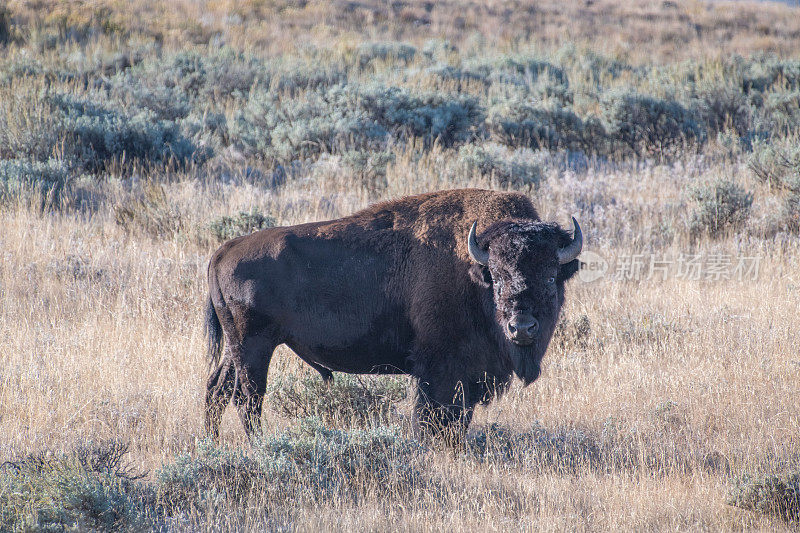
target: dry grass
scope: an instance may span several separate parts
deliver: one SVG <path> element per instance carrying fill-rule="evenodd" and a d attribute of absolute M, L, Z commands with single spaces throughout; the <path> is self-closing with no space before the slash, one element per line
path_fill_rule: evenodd
<path fill-rule="evenodd" d="M 733 53 L 748 54 L 758 51 L 793 53 L 800 43 L 800 24 L 793 7 L 776 2 L 705 2 L 700 0 L 651 2 L 636 0 L 616 2 L 606 0 L 558 2 L 550 0 L 533 4 L 516 0 L 469 1 L 453 0 L 438 2 L 411 0 L 397 2 L 297 1 L 172 0 L 168 2 L 149 0 L 133 3 L 116 0 L 96 0 L 92 2 L 41 0 L 8 0 L 10 15 L 35 28 L 36 37 L 52 28 L 62 33 L 102 33 L 118 40 L 137 33 L 170 45 L 225 43 L 240 49 L 255 49 L 271 54 L 289 51 L 300 45 L 351 47 L 365 37 L 378 40 L 405 40 L 419 44 L 432 37 L 445 38 L 456 44 L 470 43 L 477 48 L 531 42 L 547 49 L 569 41 L 603 53 L 619 55 L 637 63 L 705 57 L 726 57 Z"/>
<path fill-rule="evenodd" d="M 700 154 L 686 152 L 672 162 L 591 160 L 585 170 L 548 165 L 538 186 L 524 185 L 545 219 L 566 222 L 571 213 L 580 219 L 589 249 L 611 259 L 637 252 L 674 257 L 686 253 L 761 257 L 757 280 L 664 280 L 570 282 L 565 327 L 546 355 L 542 378 L 526 389 L 516 384 L 505 397 L 476 413 L 467 452 L 424 447 L 412 465 L 435 481 L 415 487 L 390 485 L 386 492 L 349 496 L 309 493 L 276 504 L 266 489 L 161 524 L 176 530 L 474 530 L 477 525 L 488 530 L 789 530 L 797 524 L 725 505 L 734 477 L 781 473 L 800 464 L 799 354 L 800 242 L 797 235 L 768 230 L 778 201 L 770 185 L 754 179 L 744 154 L 720 155 L 722 148 L 712 141 Z M 44 450 L 70 450 L 88 441 L 121 440 L 128 444 L 132 470 L 155 473 L 179 454 L 198 454 L 206 372 L 201 310 L 206 295 L 205 268 L 216 241 L 207 234 L 210 222 L 239 213 L 262 213 L 281 225 L 342 216 L 379 199 L 450 187 L 511 187 L 457 166 L 458 149 L 412 141 L 394 146 L 381 188 L 364 181 L 361 173 L 331 160 L 301 169 L 301 177 L 278 187 L 260 186 L 243 177 L 248 164 L 260 169 L 265 162 L 226 152 L 215 169 L 143 167 L 121 161 L 104 170 L 104 180 L 81 181 L 45 209 L 35 196 L 2 200 L 0 219 L 0 462 Z M 364 39 L 405 39 L 418 45 L 434 35 L 479 49 L 482 37 L 497 51 L 519 40 L 546 50 L 570 41 L 643 64 L 700 57 L 712 66 L 716 57 L 767 51 L 796 56 L 800 50 L 800 20 L 796 9 L 776 4 L 681 2 L 546 2 L 527 8 L 516 2 L 409 2 L 349 4 L 312 2 L 211 2 L 77 3 L 13 0 L 8 4 L 18 39 L 7 48 L 15 56 L 53 28 L 81 27 L 101 33 L 82 50 L 99 54 L 112 41 L 155 39 L 174 48 L 219 37 L 231 46 L 267 55 L 300 49 L 308 42 L 348 55 Z M 753 191 L 752 215 L 738 231 L 696 238 L 690 231 L 692 208 L 687 191 L 693 184 L 724 178 Z M 0 88 L 0 109 L 16 119 L 8 128 L 15 140 L 24 132 L 48 132 L 47 111 L 15 94 L 21 86 L 31 94 L 43 89 L 35 80 Z M 272 375 L 316 375 L 283 346 L 269 367 Z M 242 427 L 231 408 L 223 420 L 222 442 L 246 451 Z M 264 425 L 273 433 L 298 424 L 279 406 L 265 410 Z M 46 86 L 82 94 L 81 81 L 48 81 Z M 391 420 L 411 440 L 403 403 Z M 39 50 L 40 55 L 58 64 L 59 50 Z"/>
<path fill-rule="evenodd" d="M 760 241 L 739 243 L 700 243 L 699 252 L 721 249 L 763 255 L 763 270 L 757 282 L 573 282 L 565 316 L 587 316 L 592 330 L 583 344 L 553 343 L 542 378 L 526 390 L 516 387 L 503 399 L 477 413 L 475 431 L 495 423 L 520 436 L 538 424 L 550 433 L 579 430 L 598 443 L 617 443 L 620 449 L 601 453 L 592 465 L 568 472 L 548 463 L 537 469 L 524 468 L 525 456 L 536 459 L 539 447 L 521 448 L 522 461 L 475 462 L 443 451 L 431 451 L 430 462 L 449 482 L 484 496 L 477 500 L 459 500 L 460 493 L 437 499 L 330 502 L 295 510 L 288 520 L 299 529 L 418 529 L 467 528 L 478 519 L 492 530 L 513 527 L 544 529 L 705 529 L 780 528 L 782 523 L 724 506 L 730 475 L 747 471 L 770 471 L 797 460 L 800 450 L 800 421 L 795 392 L 798 369 L 796 311 L 800 302 L 797 285 L 798 241 L 781 246 Z M 89 439 L 123 439 L 130 444 L 135 467 L 151 471 L 180 452 L 192 451 L 199 436 L 205 368 L 199 309 L 205 294 L 204 269 L 209 250 L 182 236 L 162 241 L 118 227 L 110 208 L 82 217 L 69 213 L 42 213 L 24 206 L 13 206 L 2 211 L 2 377 L 0 384 L 0 454 L 7 458 L 40 449 L 63 449 Z M 367 202 L 338 191 L 334 182 L 319 184 L 332 200 L 328 211 L 308 215 L 311 192 L 289 188 L 275 194 L 232 185 L 222 194 L 189 178 L 165 189 L 170 201 L 184 213 L 217 213 L 249 207 L 300 206 L 282 213 L 282 224 L 346 213 Z M 589 248 L 611 254 L 626 251 L 627 238 L 614 248 L 600 247 L 592 237 L 618 222 L 584 217 Z M 545 185 L 538 201 L 547 212 L 555 206 L 570 210 L 576 193 Z M 271 366 L 273 374 L 305 372 L 285 348 Z M 243 446 L 241 424 L 228 412 L 223 427 L 223 441 Z M 258 528 L 264 519 L 255 507 L 238 507 L 236 526 Z M 641 174 L 634 172 L 612 176 L 623 187 L 635 188 Z M 266 427 L 281 428 L 288 422 L 273 411 L 266 413 Z M 222 517 L 206 515 L 206 528 Z"/>

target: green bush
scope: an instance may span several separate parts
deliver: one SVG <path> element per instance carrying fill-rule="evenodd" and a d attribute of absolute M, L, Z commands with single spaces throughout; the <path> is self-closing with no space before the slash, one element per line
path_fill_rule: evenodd
<path fill-rule="evenodd" d="M 133 83 L 142 84 L 152 89 L 171 89 L 192 99 L 201 99 L 205 101 L 238 94 L 245 94 L 257 83 L 268 85 L 269 79 L 264 63 L 257 59 L 225 47 L 215 51 L 203 54 L 193 51 L 179 52 L 163 59 L 157 58 L 143 63 L 129 72 L 125 77 L 115 80 L 118 86 Z"/>
<path fill-rule="evenodd" d="M 739 136 L 745 136 L 752 126 L 751 110 L 747 97 L 736 87 L 726 86 L 722 87 L 715 87 L 701 92 L 694 100 L 690 106 L 710 137 L 724 131 L 733 131 Z"/>
<path fill-rule="evenodd" d="M 328 58 L 319 58 L 313 54 L 309 57 L 282 56 L 264 60 L 226 47 L 205 53 L 192 52 L 180 52 L 164 57 L 156 57 L 143 62 L 122 75 L 110 80 L 116 90 L 124 91 L 127 86 L 142 87 L 156 92 L 168 90 L 191 102 L 196 111 L 206 110 L 210 106 L 218 113 L 230 98 L 239 101 L 246 99 L 251 92 L 268 90 L 295 95 L 303 91 L 343 83 L 347 77 L 343 65 Z"/>
<path fill-rule="evenodd" d="M 46 70 L 43 66 L 40 61 L 34 58 L 26 57 L 14 57 L 14 59 L 4 63 L 0 68 L 0 81 L 4 85 L 9 85 L 12 81 L 26 78 L 34 78 L 46 75 Z"/>
<path fill-rule="evenodd" d="M 599 432 L 577 428 L 564 428 L 548 429 L 537 423 L 523 431 L 515 431 L 494 423 L 470 432 L 465 442 L 466 452 L 478 461 L 509 465 L 536 472 L 554 471 L 565 475 L 582 471 L 648 473 L 662 475 L 668 472 L 690 472 L 696 469 L 717 472 L 729 469 L 727 461 L 717 453 L 686 439 L 686 426 L 675 413 L 659 413 L 657 408 L 647 429 L 623 428 L 617 419 L 608 418 Z M 665 403 L 660 408 L 663 412 Z"/>
<path fill-rule="evenodd" d="M 27 195 L 33 192 L 37 192 L 46 198 L 56 200 L 69 182 L 70 178 L 70 171 L 66 164 L 60 160 L 51 159 L 45 162 L 14 159 L 16 160 L 0 160 L 0 199 L 16 198 Z"/>
<path fill-rule="evenodd" d="M 214 220 L 208 224 L 207 228 L 213 238 L 220 242 L 229 240 L 242 235 L 246 235 L 275 225 L 274 218 L 264 215 L 255 211 L 247 212 L 242 211 L 233 216 L 223 216 Z"/>
<path fill-rule="evenodd" d="M 383 140 L 389 132 L 373 120 L 362 110 L 349 104 L 346 89 L 338 87 L 327 91 L 312 91 L 297 99 L 283 99 L 270 92 L 259 92 L 252 94 L 246 107 L 236 115 L 230 129 L 233 140 L 239 143 L 248 154 L 265 158 L 286 161 L 308 157 L 331 151 L 335 148 L 366 148 Z"/>
<path fill-rule="evenodd" d="M 4 6 L 0 8 L 0 45 L 9 43 L 12 39 L 12 29 L 11 12 Z"/>
<path fill-rule="evenodd" d="M 405 379 L 388 377 L 364 377 L 338 373 L 332 383 L 327 383 L 316 377 L 298 377 L 290 374 L 271 379 L 268 389 L 271 408 L 283 416 L 294 418 L 316 417 L 328 424 L 341 424 L 362 426 L 375 424 L 387 420 L 396 408 L 396 404 L 406 398 L 408 385 Z"/>
<path fill-rule="evenodd" d="M 437 141 L 446 146 L 461 141 L 467 140 L 472 133 L 483 121 L 483 113 L 476 99 L 468 96 L 427 92 L 415 93 L 403 88 L 372 85 L 363 88 L 354 95 L 355 104 L 376 122 L 399 137 L 417 137 L 432 141 Z"/>
<path fill-rule="evenodd" d="M 69 94 L 56 94 L 48 97 L 48 102 L 61 113 L 61 130 L 66 142 L 65 150 L 91 171 L 102 170 L 109 164 L 123 158 L 149 163 L 161 163 L 172 161 L 183 165 L 197 155 L 195 147 L 180 132 L 178 125 L 170 121 L 158 120 L 151 112 L 145 111 L 133 115 L 98 104 L 91 100 L 75 97 Z"/>
<path fill-rule="evenodd" d="M 800 192 L 793 192 L 784 199 L 780 212 L 779 219 L 783 224 L 786 230 L 795 234 L 800 233 Z"/>
<path fill-rule="evenodd" d="M 437 141 L 445 145 L 466 140 L 482 121 L 482 113 L 475 98 L 434 93 L 415 93 L 407 89 L 374 84 L 366 86 L 339 86 L 312 91 L 297 99 L 284 99 L 272 93 L 261 92 L 252 95 L 247 107 L 237 115 L 231 128 L 233 137 L 252 155 L 286 161 L 304 158 L 339 149 L 374 149 L 385 144 L 390 135 L 398 139 L 418 137 L 430 142 Z"/>
<path fill-rule="evenodd" d="M 206 511 L 228 500 L 240 501 L 246 498 L 256 498 L 268 506 L 291 505 L 304 498 L 317 502 L 321 499 L 353 500 L 367 494 L 395 494 L 414 490 L 428 479 L 418 466 L 425 449 L 420 444 L 403 437 L 397 427 L 338 430 L 324 428 L 317 419 L 303 419 L 298 426 L 279 434 L 254 439 L 250 450 L 221 448 L 208 441 L 201 442 L 194 456 L 182 455 L 172 464 L 165 465 L 157 474 L 156 484 L 159 503 L 170 513 L 194 509 Z"/>
<path fill-rule="evenodd" d="M 390 60 L 403 63 L 409 63 L 415 58 L 417 51 L 415 47 L 405 43 L 393 42 L 366 42 L 359 45 L 356 50 L 356 60 L 359 66 L 363 68 L 371 62 L 375 60 L 385 61 Z"/>
<path fill-rule="evenodd" d="M 572 104 L 574 100 L 574 94 L 565 79 L 563 80 L 557 77 L 553 77 L 550 73 L 540 76 L 528 87 L 530 93 L 535 99 L 545 101 L 550 100 L 554 100 L 563 106 L 568 106 Z"/>
<path fill-rule="evenodd" d="M 144 110 L 151 111 L 158 120 L 175 121 L 185 118 L 192 111 L 192 104 L 186 94 L 179 87 L 167 87 L 163 86 L 149 87 L 127 73 L 126 75 L 115 77 L 111 93 L 114 97 L 127 104 L 127 107 L 140 111 Z"/>
<path fill-rule="evenodd" d="M 482 461 L 505 463 L 510 463 L 529 468 L 549 468 L 573 470 L 579 467 L 588 467 L 598 464 L 601 458 L 598 443 L 582 432 L 564 432 L 550 433 L 536 423 L 531 431 L 517 432 L 496 424 L 491 424 L 469 435 L 466 444 L 467 452 Z"/>
<path fill-rule="evenodd" d="M 561 84 L 567 84 L 567 75 L 563 69 L 546 60 L 533 56 L 522 54 L 513 54 L 487 58 L 483 57 L 472 58 L 464 61 L 464 68 L 468 71 L 488 78 L 498 83 L 527 86 L 542 77 L 547 77 Z"/>
<path fill-rule="evenodd" d="M 736 480 L 731 488 L 727 502 L 728 504 L 759 513 L 775 515 L 785 520 L 795 522 L 800 520 L 800 471 L 778 476 L 752 476 L 746 475 Z"/>
<path fill-rule="evenodd" d="M 674 100 L 665 100 L 629 91 L 610 91 L 601 99 L 602 122 L 608 135 L 621 146 L 639 156 L 648 155 L 663 156 L 674 155 L 676 151 L 689 143 L 704 141 L 704 132 L 688 110 Z"/>
<path fill-rule="evenodd" d="M 800 91 L 795 91 L 784 93 L 771 93 L 766 96 L 764 103 L 764 111 L 767 123 L 764 127 L 768 131 L 775 136 L 783 136 L 800 133 Z"/>
<path fill-rule="evenodd" d="M 484 75 L 480 73 L 471 71 L 444 63 L 441 63 L 425 68 L 423 72 L 428 76 L 441 80 L 465 82 L 479 82 L 487 87 L 491 85 L 491 81 Z"/>
<path fill-rule="evenodd" d="M 580 149 L 589 153 L 596 150 L 602 150 L 603 140 L 597 138 L 597 132 L 591 131 L 577 115 L 567 108 L 556 105 L 543 106 L 524 101 L 512 99 L 496 103 L 490 107 L 486 123 L 491 136 L 499 142 L 511 146 L 521 146 L 533 148 L 562 149 L 573 150 Z"/>
<path fill-rule="evenodd" d="M 735 230 L 743 226 L 749 216 L 753 198 L 752 194 L 747 192 L 736 184 L 725 180 L 717 180 L 712 182 L 698 184 L 691 188 L 689 192 L 691 199 L 696 203 L 689 223 L 690 230 L 693 235 L 704 233 L 717 238 L 729 230 Z"/>
<path fill-rule="evenodd" d="M 493 178 L 498 181 L 500 185 L 511 185 L 516 186 L 533 184 L 537 185 L 543 177 L 543 171 L 538 154 L 527 148 L 516 149 L 512 150 L 499 144 L 490 143 L 482 145 L 467 144 L 461 147 L 458 154 L 459 162 L 468 169 L 476 169 L 481 176 Z"/>
<path fill-rule="evenodd" d="M 239 503 L 258 487 L 267 485 L 270 481 L 270 469 L 266 470 L 242 449 L 217 448 L 211 440 L 205 440 L 198 444 L 194 457 L 187 454 L 178 455 L 174 462 L 163 464 L 156 474 L 155 483 L 158 504 L 170 515 L 174 515 L 191 510 L 206 511 L 225 502 L 226 498 Z"/>
<path fill-rule="evenodd" d="M 756 178 L 770 186 L 790 191 L 794 193 L 800 193 L 800 147 L 791 142 L 758 143 L 753 147 L 753 151 L 748 161 L 748 166 Z"/>
<path fill-rule="evenodd" d="M 794 90 L 800 88 L 800 60 L 783 60 L 774 56 L 758 55 L 748 59 L 735 57 L 731 64 L 731 76 L 740 80 L 742 90 L 746 93 L 763 93 L 771 89 Z"/>
<path fill-rule="evenodd" d="M 145 528 L 147 504 L 152 502 L 152 495 L 135 481 L 141 477 L 127 468 L 123 462 L 127 448 L 116 441 L 95 446 L 89 445 L 64 454 L 42 454 L 32 455 L 18 461 L 4 463 L 0 469 L 0 531 L 56 531 L 73 530 L 124 531 Z"/>
<path fill-rule="evenodd" d="M 371 490 L 387 493 L 399 489 L 405 491 L 414 490 L 418 482 L 426 477 L 416 468 L 425 449 L 420 443 L 402 436 L 402 431 L 396 426 L 380 426 L 367 429 L 327 429 L 317 419 L 301 420 L 299 426 L 273 438 L 264 439 L 256 445 L 256 455 L 263 464 L 283 465 L 284 479 L 303 480 L 301 487 L 312 487 L 321 493 L 330 495 L 346 493 L 363 494 Z"/>
<path fill-rule="evenodd" d="M 593 88 L 599 90 L 603 89 L 603 84 L 610 80 L 614 80 L 624 76 L 633 80 L 642 77 L 644 67 L 634 67 L 620 59 L 601 55 L 589 49 L 578 50 L 574 44 L 567 44 L 558 51 L 555 56 L 562 67 L 570 67 L 588 81 Z"/>
<path fill-rule="evenodd" d="M 346 84 L 348 79 L 347 65 L 319 53 L 314 53 L 307 57 L 300 58 L 288 57 L 280 57 L 267 62 L 266 66 L 269 77 L 268 87 L 272 90 L 295 97 L 305 91 L 321 89 Z"/>
<path fill-rule="evenodd" d="M 422 49 L 422 53 L 426 55 L 430 59 L 436 59 L 438 60 L 445 59 L 448 55 L 453 54 L 458 52 L 457 47 L 452 44 L 449 40 L 443 39 L 430 39 L 425 42 Z"/>

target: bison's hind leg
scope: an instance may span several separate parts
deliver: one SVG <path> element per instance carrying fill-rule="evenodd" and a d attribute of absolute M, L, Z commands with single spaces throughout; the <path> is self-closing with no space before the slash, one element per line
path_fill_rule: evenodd
<path fill-rule="evenodd" d="M 230 358 L 226 356 L 222 360 L 219 366 L 212 373 L 207 381 L 205 423 L 206 432 L 215 440 L 218 438 L 222 414 L 230 401 L 234 391 L 235 379 L 235 368 Z"/>
<path fill-rule="evenodd" d="M 269 364 L 274 351 L 279 342 L 272 340 L 268 334 L 261 333 L 247 336 L 240 345 L 231 348 L 231 357 L 236 368 L 236 380 L 233 392 L 233 402 L 236 406 L 247 435 L 251 437 L 260 431 L 261 425 L 261 415 L 264 396 L 266 392 L 267 373 Z"/>

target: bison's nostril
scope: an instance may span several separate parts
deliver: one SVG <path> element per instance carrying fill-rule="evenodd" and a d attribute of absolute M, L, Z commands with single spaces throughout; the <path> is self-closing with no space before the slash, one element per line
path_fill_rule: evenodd
<path fill-rule="evenodd" d="M 507 329 L 511 338 L 522 340 L 530 340 L 537 334 L 539 327 L 539 323 L 535 318 L 522 316 L 513 318 L 507 325 Z"/>

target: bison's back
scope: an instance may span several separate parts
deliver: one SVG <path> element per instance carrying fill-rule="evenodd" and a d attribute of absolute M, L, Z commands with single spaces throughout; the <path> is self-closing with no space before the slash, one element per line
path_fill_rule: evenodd
<path fill-rule="evenodd" d="M 367 246 L 396 248 L 398 239 L 407 240 L 407 244 L 413 247 L 422 247 L 456 255 L 460 260 L 469 261 L 466 241 L 467 233 L 472 223 L 477 221 L 479 232 L 498 220 L 511 219 L 539 219 L 538 213 L 528 197 L 520 193 L 473 189 L 457 189 L 409 196 L 372 205 L 347 217 L 320 224 L 316 229 L 319 238 L 333 238 L 341 236 L 350 241 L 363 241 Z"/>

